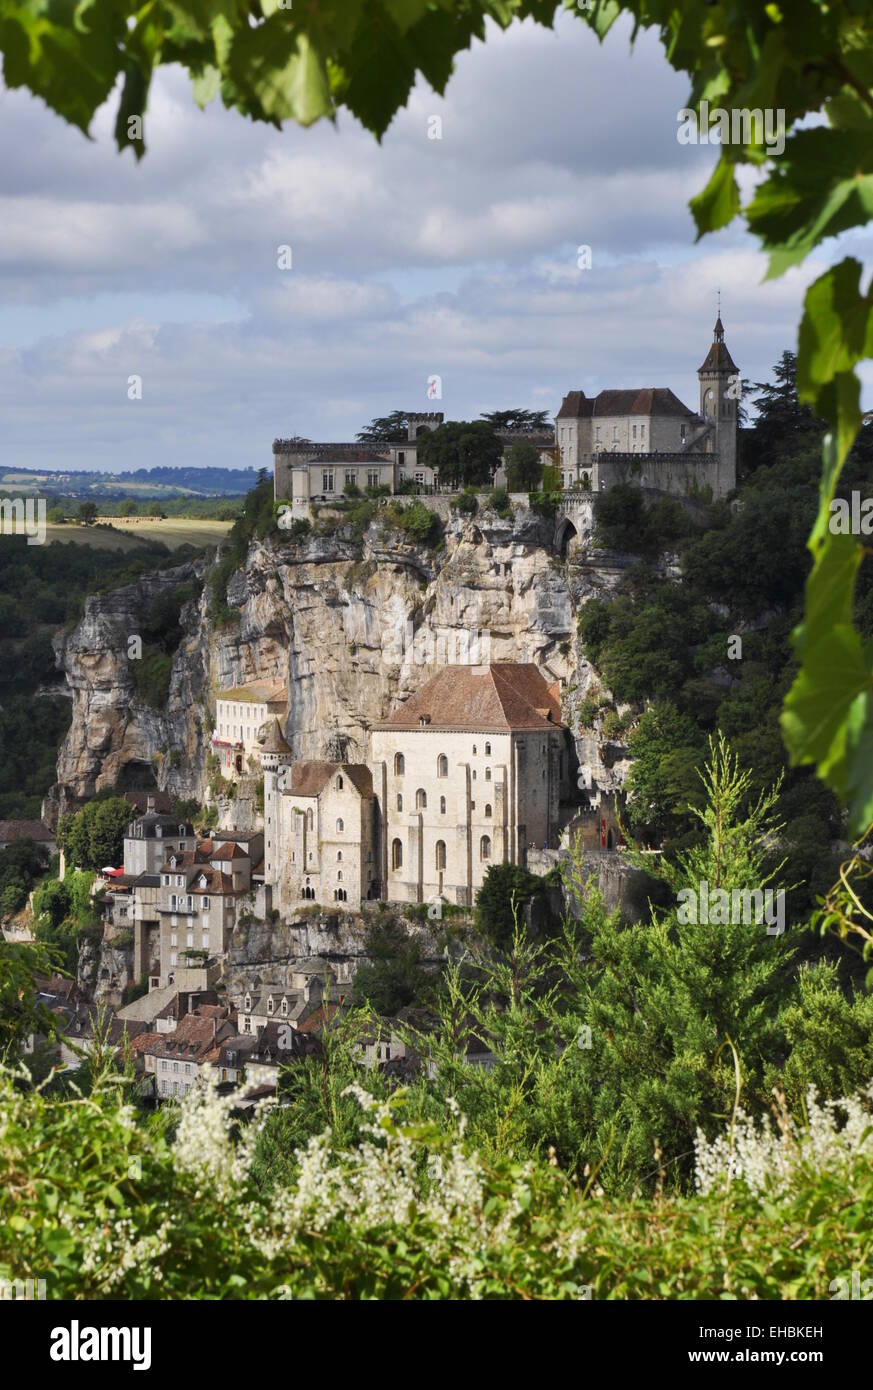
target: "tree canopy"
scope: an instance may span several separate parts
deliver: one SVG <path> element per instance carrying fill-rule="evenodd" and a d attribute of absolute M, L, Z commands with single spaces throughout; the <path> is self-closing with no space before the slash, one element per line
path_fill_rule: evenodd
<path fill-rule="evenodd" d="M 452 487 L 481 486 L 490 485 L 502 459 L 502 447 L 491 425 L 482 420 L 469 422 L 448 422 L 418 438 L 418 463 L 435 469 L 442 485 Z"/>

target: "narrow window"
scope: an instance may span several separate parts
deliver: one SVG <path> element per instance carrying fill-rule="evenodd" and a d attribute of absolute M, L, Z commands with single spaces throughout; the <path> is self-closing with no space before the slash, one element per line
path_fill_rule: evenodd
<path fill-rule="evenodd" d="M 435 851 L 435 866 L 437 871 L 444 871 L 446 867 L 446 846 L 444 841 L 440 840 L 436 842 Z"/>
<path fill-rule="evenodd" d="M 394 772 L 395 776 L 400 776 L 404 775 L 405 769 L 405 760 L 403 754 L 399 752 L 395 754 L 394 763 Z"/>
<path fill-rule="evenodd" d="M 485 835 L 481 837 L 480 844 L 480 858 L 483 862 L 491 859 L 491 840 L 489 836 Z"/>
<path fill-rule="evenodd" d="M 440 755 L 438 759 L 437 772 L 438 778 L 444 778 L 448 776 L 448 760 L 446 755 Z"/>
<path fill-rule="evenodd" d="M 416 792 L 416 810 L 426 809 L 427 805 L 427 798 L 426 791 L 420 787 Z"/>
<path fill-rule="evenodd" d="M 403 853 L 401 839 L 395 838 L 392 844 L 392 868 L 396 870 L 402 867 L 403 859 Z"/>

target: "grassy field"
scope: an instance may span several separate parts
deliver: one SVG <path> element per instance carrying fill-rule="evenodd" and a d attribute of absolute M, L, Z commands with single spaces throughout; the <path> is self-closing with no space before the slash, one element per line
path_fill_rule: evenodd
<path fill-rule="evenodd" d="M 219 521 L 188 518 L 139 518 L 99 517 L 98 521 L 113 529 L 109 530 L 103 526 L 47 525 L 46 544 L 56 541 L 84 544 L 103 549 L 137 549 L 141 541 L 161 541 L 172 550 L 186 544 L 202 547 L 216 544 L 227 535 L 232 523 Z"/>
<path fill-rule="evenodd" d="M 128 537 L 158 540 L 173 548 L 186 544 L 204 547 L 214 545 L 226 537 L 233 523 L 229 521 L 209 520 L 182 517 L 148 518 L 97 517 L 98 522 L 104 522 Z"/>
<path fill-rule="evenodd" d="M 231 522 L 180 517 L 167 519 L 149 518 L 134 519 L 113 517 L 97 519 L 107 524 L 99 526 L 85 526 L 76 524 L 46 525 L 46 545 L 55 541 L 89 546 L 96 549 L 137 551 L 143 542 L 160 541 L 172 550 L 186 544 L 198 547 L 214 546 L 226 536 L 231 527 Z"/>

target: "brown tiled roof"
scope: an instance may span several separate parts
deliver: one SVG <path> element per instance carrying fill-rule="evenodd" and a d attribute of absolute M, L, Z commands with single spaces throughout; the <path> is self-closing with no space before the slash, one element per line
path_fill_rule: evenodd
<path fill-rule="evenodd" d="M 556 418 L 581 418 L 637 415 L 648 416 L 692 416 L 695 412 L 684 405 L 669 388 L 602 389 L 595 397 L 586 397 L 583 391 L 571 391 L 566 395 Z"/>
<path fill-rule="evenodd" d="M 481 732 L 500 732 L 510 730 L 537 730 L 561 725 L 560 701 L 556 685 L 550 685 L 533 663 L 507 663 L 478 666 L 449 666 L 430 680 L 376 729 L 419 729 L 422 717 L 428 721 L 424 727 L 430 729 L 454 729 Z"/>
<path fill-rule="evenodd" d="M 218 1049 L 222 1041 L 235 1033 L 235 1018 L 229 1016 L 226 1007 L 203 1005 L 196 1014 L 187 1014 L 179 1022 L 175 1030 L 170 1033 L 143 1034 L 133 1040 L 132 1046 L 138 1051 L 170 1059 L 202 1062 L 218 1056 Z"/>
<path fill-rule="evenodd" d="M 22 820 L 16 821 L 6 820 L 0 822 L 0 842 L 10 842 L 27 839 L 40 842 L 53 841 L 55 838 L 54 833 L 37 820 Z"/>
<path fill-rule="evenodd" d="M 214 849 L 210 857 L 213 860 L 229 860 L 249 857 L 244 850 L 234 842 L 225 842 L 218 849 Z"/>
<path fill-rule="evenodd" d="M 290 753 L 291 749 L 282 733 L 278 718 L 274 718 L 268 727 L 267 733 L 260 743 L 261 751 L 269 753 Z"/>
<path fill-rule="evenodd" d="M 373 796 L 372 774 L 365 765 L 330 762 L 314 761 L 294 764 L 291 770 L 289 792 L 299 796 L 318 796 L 332 775 L 341 774 L 347 776 L 363 797 Z"/>
<path fill-rule="evenodd" d="M 168 814 L 172 812 L 172 799 L 169 793 L 156 789 L 130 790 L 123 793 L 124 799 L 136 810 L 142 813 L 146 812 L 150 799 L 153 803 L 154 809 L 157 813 Z"/>

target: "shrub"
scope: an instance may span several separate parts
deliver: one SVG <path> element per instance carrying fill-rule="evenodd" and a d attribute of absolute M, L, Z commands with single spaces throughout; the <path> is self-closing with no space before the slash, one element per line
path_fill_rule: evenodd
<path fill-rule="evenodd" d="M 512 505 L 510 501 L 508 493 L 505 487 L 496 487 L 491 490 L 488 496 L 488 504 L 500 517 L 505 518 L 512 515 Z"/>
<path fill-rule="evenodd" d="M 453 500 L 453 505 L 461 514 L 472 516 L 476 514 L 478 510 L 478 502 L 475 488 L 466 488 Z"/>

